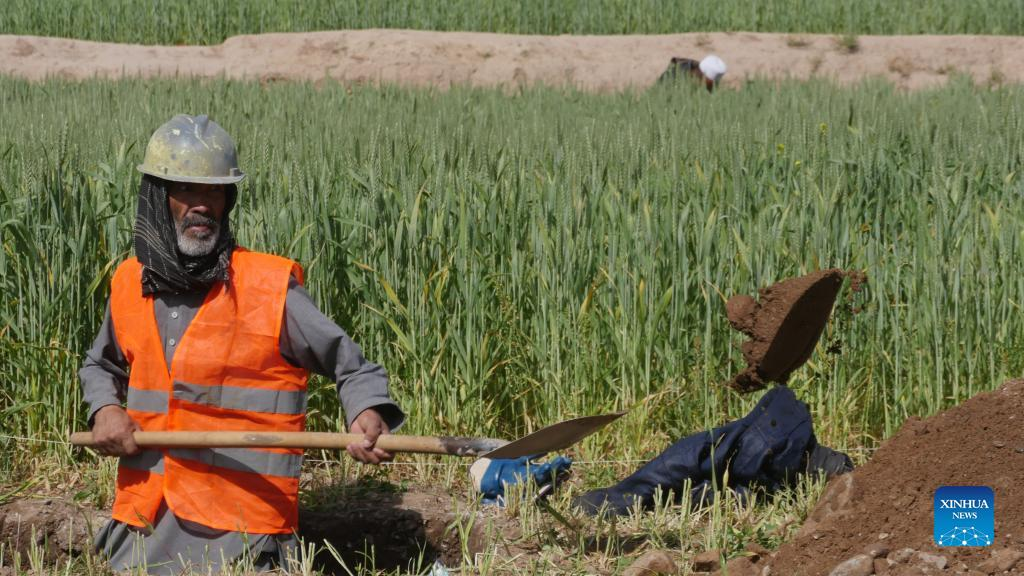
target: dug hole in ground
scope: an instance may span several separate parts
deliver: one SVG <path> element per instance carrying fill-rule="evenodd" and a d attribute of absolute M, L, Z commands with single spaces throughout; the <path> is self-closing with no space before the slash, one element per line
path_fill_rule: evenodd
<path fill-rule="evenodd" d="M 331 504 L 301 509 L 299 533 L 305 542 L 317 545 L 316 568 L 330 574 L 349 574 L 337 559 L 325 549 L 324 542 L 331 543 L 349 571 L 361 566 L 379 570 L 401 570 L 438 561 L 445 565 L 458 565 L 464 553 L 473 554 L 484 550 L 487 543 L 482 529 L 473 526 L 467 513 L 457 513 L 452 505 L 453 496 L 442 488 L 420 485 L 410 486 L 408 490 L 398 491 L 394 487 L 364 482 L 354 486 L 328 487 Z M 14 574 L 12 567 L 16 553 L 22 570 L 32 565 L 33 557 L 58 566 L 68 558 L 88 553 L 95 533 L 110 519 L 110 510 L 99 510 L 62 498 L 27 498 L 13 500 L 0 506 L 0 542 L 7 549 L 0 575 Z M 465 543 L 456 526 L 464 521 Z"/>

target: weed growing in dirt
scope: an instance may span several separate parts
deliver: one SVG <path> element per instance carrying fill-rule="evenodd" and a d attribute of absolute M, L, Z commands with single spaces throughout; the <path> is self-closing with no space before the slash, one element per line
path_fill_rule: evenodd
<path fill-rule="evenodd" d="M 852 54 L 858 52 L 860 48 L 859 39 L 856 35 L 850 34 L 844 34 L 835 38 L 835 45 L 840 52 L 847 54 Z"/>
<path fill-rule="evenodd" d="M 916 69 L 912 61 L 903 57 L 898 56 L 891 59 L 888 63 L 888 70 L 904 78 L 909 77 Z"/>
<path fill-rule="evenodd" d="M 808 46 L 811 44 L 811 40 L 803 36 L 799 35 L 788 35 L 786 38 L 786 45 L 793 48 L 803 48 Z"/>

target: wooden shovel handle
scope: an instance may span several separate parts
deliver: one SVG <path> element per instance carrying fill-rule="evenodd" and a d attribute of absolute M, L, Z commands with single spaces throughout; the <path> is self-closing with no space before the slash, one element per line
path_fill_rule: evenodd
<path fill-rule="evenodd" d="M 232 447 L 255 448 L 266 447 L 320 449 L 344 449 L 350 444 L 363 441 L 364 436 L 360 434 L 307 432 L 256 432 L 234 431 L 167 431 L 163 432 L 134 432 L 134 439 L 140 447 L 157 447 L 228 448 Z M 507 443 L 507 441 L 485 438 L 395 435 L 387 434 L 379 437 L 375 445 L 386 451 L 431 454 L 440 454 L 478 457 Z M 72 445 L 95 447 L 92 432 L 74 432 L 70 438 Z"/>

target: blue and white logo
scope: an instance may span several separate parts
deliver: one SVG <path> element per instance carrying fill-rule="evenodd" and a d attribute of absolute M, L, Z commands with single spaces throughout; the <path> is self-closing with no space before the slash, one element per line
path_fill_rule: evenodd
<path fill-rule="evenodd" d="M 983 486 L 944 486 L 937 490 L 934 497 L 934 540 L 938 546 L 990 546 L 994 539 L 994 494 L 991 488 Z"/>

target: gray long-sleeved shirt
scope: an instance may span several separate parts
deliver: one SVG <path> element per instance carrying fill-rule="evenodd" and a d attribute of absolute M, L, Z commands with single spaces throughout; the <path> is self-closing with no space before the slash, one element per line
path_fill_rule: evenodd
<path fill-rule="evenodd" d="M 293 278 L 289 284 L 280 338 L 280 350 L 285 359 L 295 365 L 332 379 L 337 383 L 339 395 L 348 425 L 366 408 L 376 408 L 392 431 L 404 422 L 404 414 L 388 394 L 388 375 L 382 367 L 365 359 L 359 346 L 335 323 L 322 314 L 303 287 Z M 97 338 L 87 353 L 79 374 L 85 401 L 90 405 L 89 422 L 100 408 L 111 404 L 120 405 L 125 402 L 128 379 L 128 364 L 116 339 L 109 304 Z M 168 367 L 180 340 L 205 298 L 204 291 L 179 295 L 161 294 L 154 297 L 154 312 Z"/>

